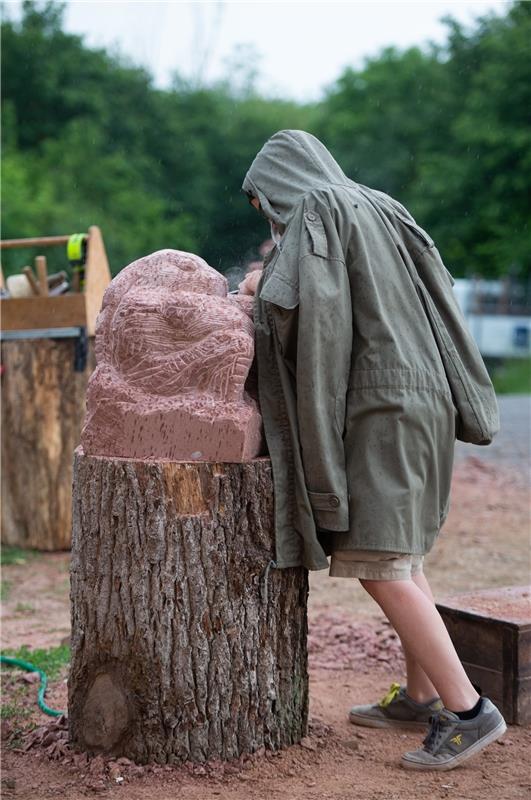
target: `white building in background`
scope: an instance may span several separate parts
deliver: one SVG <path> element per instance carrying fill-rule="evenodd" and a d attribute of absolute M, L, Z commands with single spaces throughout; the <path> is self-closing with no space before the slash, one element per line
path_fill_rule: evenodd
<path fill-rule="evenodd" d="M 484 358 L 531 357 L 531 316 L 523 305 L 518 308 L 509 297 L 508 284 L 503 281 L 456 279 L 454 289 L 457 300 L 466 318 L 470 330 Z"/>

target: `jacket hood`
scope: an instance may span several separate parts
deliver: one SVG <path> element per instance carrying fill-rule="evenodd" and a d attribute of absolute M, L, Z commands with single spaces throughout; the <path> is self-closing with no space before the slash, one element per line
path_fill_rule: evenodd
<path fill-rule="evenodd" d="M 314 189 L 334 185 L 353 185 L 352 181 L 348 179 L 327 148 L 314 135 L 298 130 L 283 130 L 276 133 L 266 142 L 253 161 L 247 173 L 242 186 L 243 191 L 259 199 L 264 214 L 278 225 L 286 226 L 297 204 L 303 196 Z"/>

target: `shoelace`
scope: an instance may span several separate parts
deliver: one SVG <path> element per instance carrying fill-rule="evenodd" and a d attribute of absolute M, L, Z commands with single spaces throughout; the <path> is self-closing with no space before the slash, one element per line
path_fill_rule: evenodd
<path fill-rule="evenodd" d="M 392 683 L 390 689 L 386 695 L 382 699 L 379 704 L 380 707 L 384 708 L 388 706 L 395 698 L 399 694 L 401 686 L 397 683 Z"/>
<path fill-rule="evenodd" d="M 430 716 L 429 720 L 430 724 L 430 729 L 427 735 L 423 741 L 424 748 L 429 752 L 434 753 L 438 748 L 443 738 L 446 736 L 448 727 L 450 727 L 451 723 L 447 718 L 440 714 Z"/>

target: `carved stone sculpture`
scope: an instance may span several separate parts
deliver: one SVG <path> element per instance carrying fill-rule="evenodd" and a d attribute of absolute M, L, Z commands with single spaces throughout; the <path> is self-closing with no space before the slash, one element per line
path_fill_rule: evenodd
<path fill-rule="evenodd" d="M 259 454 L 262 441 L 261 419 L 249 374 L 254 354 L 254 334 L 250 298 L 227 295 L 227 280 L 198 256 L 180 251 L 165 249 L 139 259 L 121 271 L 106 290 L 96 328 L 96 354 L 98 365 L 90 379 L 87 395 L 87 412 L 80 442 L 85 454 L 146 459 L 229 461 L 246 461 Z"/>

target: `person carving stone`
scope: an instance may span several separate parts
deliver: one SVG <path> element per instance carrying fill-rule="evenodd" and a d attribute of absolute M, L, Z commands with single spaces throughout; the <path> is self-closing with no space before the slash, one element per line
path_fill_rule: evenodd
<path fill-rule="evenodd" d="M 488 444 L 499 428 L 497 403 L 490 379 L 453 295 L 451 279 L 432 240 L 397 200 L 348 179 L 324 145 L 308 132 L 284 130 L 269 138 L 250 166 L 242 187 L 250 202 L 271 224 L 276 245 L 267 258 L 256 289 L 254 311 L 259 398 L 272 465 L 275 493 L 276 566 L 316 569 L 330 568 L 330 576 L 358 578 L 385 613 L 401 639 L 407 667 L 407 687 L 396 684 L 380 704 L 353 707 L 349 716 L 352 723 L 380 727 L 431 726 L 422 748 L 402 756 L 404 768 L 450 770 L 502 735 L 507 727 L 499 711 L 487 697 L 480 697 L 463 669 L 436 606 L 422 567 L 424 555 L 431 550 L 448 512 L 455 437 L 477 444 Z"/>
<path fill-rule="evenodd" d="M 253 378 L 248 378 L 254 355 L 254 334 L 249 297 L 227 295 L 227 280 L 197 255 L 173 250 L 161 250 L 134 262 L 119 273 L 106 290 L 96 329 L 97 368 L 90 379 L 87 394 L 87 414 L 80 442 L 86 454 L 150 459 L 246 461 L 259 453 L 262 441 L 261 420 L 256 400 L 252 395 Z"/>

